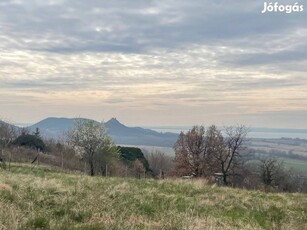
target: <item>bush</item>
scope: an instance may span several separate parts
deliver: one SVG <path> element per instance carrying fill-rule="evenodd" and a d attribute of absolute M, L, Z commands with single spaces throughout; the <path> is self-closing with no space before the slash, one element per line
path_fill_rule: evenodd
<path fill-rule="evenodd" d="M 136 160 L 139 160 L 143 165 L 146 171 L 146 172 L 151 171 L 149 167 L 149 164 L 142 151 L 140 148 L 130 147 L 121 147 L 119 146 L 120 157 L 124 163 L 129 165 L 132 166 Z"/>
<path fill-rule="evenodd" d="M 13 143 L 14 145 L 28 147 L 36 149 L 42 151 L 44 151 L 46 147 L 44 143 L 40 137 L 36 135 L 24 134 L 18 137 L 17 137 Z"/>

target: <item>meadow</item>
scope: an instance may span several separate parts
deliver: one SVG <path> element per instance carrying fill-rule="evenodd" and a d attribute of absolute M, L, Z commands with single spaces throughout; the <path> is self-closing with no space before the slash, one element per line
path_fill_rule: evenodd
<path fill-rule="evenodd" d="M 281 158 L 280 161 L 282 161 L 284 166 L 286 169 L 290 169 L 304 173 L 304 175 L 307 175 L 307 161 L 301 160 L 292 159 L 286 158 Z"/>
<path fill-rule="evenodd" d="M 275 193 L 266 193 L 259 191 L 250 191 L 242 189 L 220 187 L 209 185 L 203 180 L 187 180 L 171 179 L 163 180 L 124 178 L 91 177 L 78 173 L 69 173 L 61 172 L 47 166 L 34 166 L 23 164 L 13 164 L 10 171 L 0 169 L 0 229 L 87 229 L 307 229 L 307 194 Z"/>

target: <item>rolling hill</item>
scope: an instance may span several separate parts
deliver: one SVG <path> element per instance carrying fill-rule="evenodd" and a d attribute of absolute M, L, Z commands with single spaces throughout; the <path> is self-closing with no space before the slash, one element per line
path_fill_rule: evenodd
<path fill-rule="evenodd" d="M 113 118 L 108 121 L 105 124 L 108 130 L 109 135 L 110 135 L 116 144 L 135 145 L 159 146 L 164 147 L 172 147 L 174 144 L 179 134 L 169 133 L 162 133 L 148 129 L 146 129 L 139 127 L 128 127 L 121 123 L 115 118 Z M 32 132 L 38 127 L 43 136 L 48 138 L 61 139 L 65 136 L 65 132 L 72 128 L 76 119 L 85 119 L 83 118 L 59 118 L 51 117 L 43 120 L 28 127 L 29 131 Z"/>

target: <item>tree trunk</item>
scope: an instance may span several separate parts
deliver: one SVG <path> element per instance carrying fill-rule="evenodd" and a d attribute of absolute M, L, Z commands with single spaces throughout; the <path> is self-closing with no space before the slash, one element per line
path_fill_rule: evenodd
<path fill-rule="evenodd" d="M 94 176 L 94 164 L 92 159 L 89 160 L 90 170 L 90 176 Z"/>

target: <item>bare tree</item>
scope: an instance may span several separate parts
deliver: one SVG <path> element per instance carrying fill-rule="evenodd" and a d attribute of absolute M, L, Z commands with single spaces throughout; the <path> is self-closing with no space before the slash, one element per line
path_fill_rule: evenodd
<path fill-rule="evenodd" d="M 279 176 L 281 175 L 282 167 L 282 162 L 279 162 L 278 160 L 270 158 L 268 158 L 260 160 L 259 170 L 262 183 L 266 186 L 272 186 L 277 185 L 277 181 Z"/>
<path fill-rule="evenodd" d="M 1 149 L 0 156 L 0 166 L 3 165 L 1 166 L 5 167 L 4 150 L 4 149 L 8 147 L 11 142 L 13 141 L 16 136 L 16 133 L 13 127 L 9 124 L 0 120 L 0 145 Z"/>
<path fill-rule="evenodd" d="M 162 152 L 158 150 L 154 150 L 156 151 L 152 151 L 149 153 L 144 153 L 145 156 L 149 164 L 150 168 L 153 172 L 154 177 L 155 176 L 159 176 L 159 178 L 163 178 L 169 174 L 173 169 L 173 162 L 174 158 L 170 156 L 169 156 Z"/>
<path fill-rule="evenodd" d="M 136 173 L 136 176 L 139 180 L 141 177 L 142 173 L 146 172 L 145 171 L 143 164 L 139 159 L 136 159 L 134 163 L 134 169 Z"/>
<path fill-rule="evenodd" d="M 13 140 L 16 136 L 16 133 L 14 129 L 11 125 L 0 120 L 0 144 L 2 149 L 7 147 Z"/>
<path fill-rule="evenodd" d="M 229 176 L 235 176 L 236 174 L 236 170 L 241 162 L 240 163 L 241 150 L 245 147 L 243 146 L 247 133 L 247 129 L 243 126 L 240 126 L 236 127 L 227 127 L 225 131 L 224 143 L 219 148 L 213 155 L 217 161 L 217 164 L 219 164 L 219 169 L 223 176 L 223 183 L 228 186 L 228 180 Z M 221 135 L 220 133 L 219 136 Z"/>
<path fill-rule="evenodd" d="M 91 120 L 81 119 L 77 119 L 75 122 L 74 128 L 68 132 L 68 137 L 69 143 L 77 149 L 82 157 L 87 161 L 90 167 L 90 174 L 92 177 L 95 173 L 94 167 L 95 165 L 95 157 L 97 160 L 97 154 L 103 154 L 107 151 L 114 151 L 114 145 L 107 133 L 106 129 L 103 123 L 99 123 L 95 121 Z"/>
<path fill-rule="evenodd" d="M 220 168 L 221 164 L 220 163 L 217 159 L 225 152 L 225 147 L 224 138 L 221 131 L 214 125 L 212 125 L 207 129 L 206 134 L 206 161 L 204 165 L 204 169 L 206 177 L 207 176 L 212 176 L 216 173 L 221 172 Z"/>
<path fill-rule="evenodd" d="M 232 127 L 226 128 L 224 137 L 221 131 L 214 125 L 205 130 L 203 126 L 196 126 L 186 133 L 181 133 L 175 145 L 175 157 L 176 169 L 179 173 L 180 176 L 184 175 L 207 176 L 214 175 L 214 173 L 221 173 L 223 178 L 223 182 L 226 186 L 229 180 L 229 176 L 234 176 L 237 172 L 236 168 L 239 166 L 242 147 L 247 134 L 247 130 L 244 126 Z"/>
<path fill-rule="evenodd" d="M 203 175 L 203 165 L 205 157 L 206 151 L 206 145 L 205 128 L 202 126 L 195 126 L 186 133 L 181 132 L 177 141 L 174 146 L 175 152 L 175 169 L 180 176 L 185 175 L 193 175 L 198 177 Z"/>

